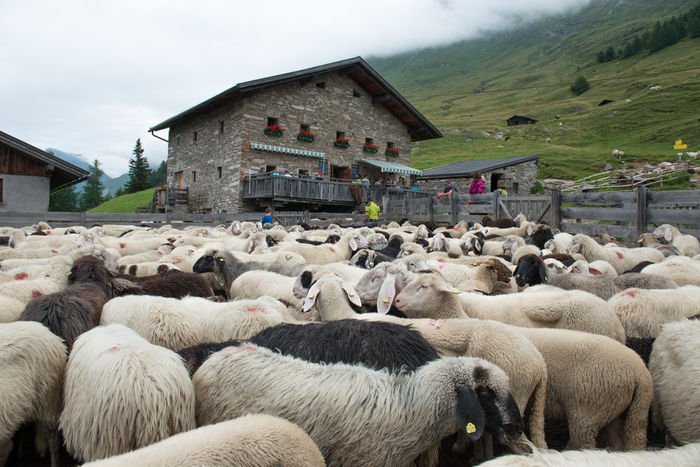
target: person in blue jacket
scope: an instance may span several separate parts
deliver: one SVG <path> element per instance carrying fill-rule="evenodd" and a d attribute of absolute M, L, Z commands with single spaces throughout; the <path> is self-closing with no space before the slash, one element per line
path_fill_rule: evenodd
<path fill-rule="evenodd" d="M 265 213 L 266 214 L 262 217 L 261 222 L 263 226 L 267 223 L 268 223 L 272 224 L 273 220 L 271 214 L 271 208 L 266 208 Z"/>

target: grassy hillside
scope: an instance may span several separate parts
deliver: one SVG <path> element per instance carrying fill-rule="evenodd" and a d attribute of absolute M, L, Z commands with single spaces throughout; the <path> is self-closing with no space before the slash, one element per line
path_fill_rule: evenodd
<path fill-rule="evenodd" d="M 134 213 L 137 207 L 147 207 L 152 200 L 155 188 L 150 188 L 139 192 L 123 195 L 112 199 L 90 210 L 90 212 L 109 213 Z"/>
<path fill-rule="evenodd" d="M 538 177 L 576 178 L 600 171 L 607 164 L 620 165 L 611 158 L 611 149 L 625 150 L 625 162 L 676 160 L 673 142 L 680 138 L 689 144 L 689 151 L 700 150 L 700 126 L 697 105 L 700 100 L 700 38 L 688 39 L 653 54 L 644 53 L 622 60 L 597 64 L 596 54 L 610 45 L 621 49 L 627 39 L 652 27 L 655 22 L 688 11 L 698 0 L 670 2 L 655 0 L 616 1 L 596 0 L 579 12 L 548 19 L 517 30 L 443 47 L 385 58 L 371 58 L 370 63 L 445 134 L 444 138 L 418 143 L 412 153 L 412 166 L 423 168 L 463 160 L 542 153 Z M 592 87 L 580 96 L 574 96 L 569 88 L 580 72 Z M 528 116 L 539 121 L 534 125 L 507 127 L 505 120 L 515 114 Z M 661 92 L 649 92 L 649 86 L 663 86 Z M 599 107 L 602 99 L 613 99 L 613 103 Z"/>

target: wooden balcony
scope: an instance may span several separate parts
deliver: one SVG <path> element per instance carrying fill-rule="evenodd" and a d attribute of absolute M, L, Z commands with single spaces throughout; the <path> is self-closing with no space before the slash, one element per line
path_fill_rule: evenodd
<path fill-rule="evenodd" d="M 247 202 L 258 204 L 308 204 L 320 207 L 324 206 L 353 207 L 366 201 L 370 192 L 375 202 L 380 203 L 384 195 L 394 195 L 398 196 L 408 191 L 412 197 L 429 195 L 423 192 L 414 192 L 404 189 L 387 186 L 368 186 L 355 184 L 348 180 L 320 180 L 270 175 L 258 175 L 243 180 L 242 193 L 242 198 Z"/>

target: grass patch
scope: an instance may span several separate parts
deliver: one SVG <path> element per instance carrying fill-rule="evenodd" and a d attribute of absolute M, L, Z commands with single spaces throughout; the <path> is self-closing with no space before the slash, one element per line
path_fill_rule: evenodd
<path fill-rule="evenodd" d="M 150 188 L 139 192 L 123 195 L 112 199 L 90 210 L 90 212 L 107 213 L 134 213 L 137 207 L 148 207 L 153 197 L 155 188 Z"/>

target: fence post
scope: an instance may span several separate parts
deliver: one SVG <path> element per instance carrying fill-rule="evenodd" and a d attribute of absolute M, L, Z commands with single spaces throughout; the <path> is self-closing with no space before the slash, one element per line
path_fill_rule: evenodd
<path fill-rule="evenodd" d="M 86 221 L 86 215 L 85 211 L 80 211 L 79 224 L 85 227 L 88 227 Z"/>
<path fill-rule="evenodd" d="M 457 224 L 458 220 L 459 204 L 458 205 L 459 199 L 459 195 L 456 193 L 452 193 L 450 196 L 450 221 L 453 226 Z"/>
<path fill-rule="evenodd" d="M 430 223 L 434 222 L 434 202 L 436 202 L 437 198 L 432 196 L 428 198 L 427 197 L 428 203 L 428 217 Z"/>
<path fill-rule="evenodd" d="M 647 201 L 647 188 L 643 186 L 639 186 L 637 190 L 637 202 L 636 225 L 637 237 L 641 236 L 641 234 L 645 232 L 648 220 Z"/>
<path fill-rule="evenodd" d="M 502 217 L 499 202 L 499 198 L 501 194 L 501 193 L 497 190 L 492 193 L 493 212 L 494 218 L 495 219 L 499 219 Z"/>
<path fill-rule="evenodd" d="M 408 192 L 403 191 L 402 196 L 402 218 L 407 218 L 408 214 L 407 204 Z"/>
<path fill-rule="evenodd" d="M 561 229 L 561 192 L 558 190 L 552 190 L 551 195 L 552 224 L 552 226 L 558 229 Z"/>
<path fill-rule="evenodd" d="M 382 196 L 382 212 L 384 213 L 385 219 L 390 219 L 389 204 L 390 199 L 388 194 Z"/>

